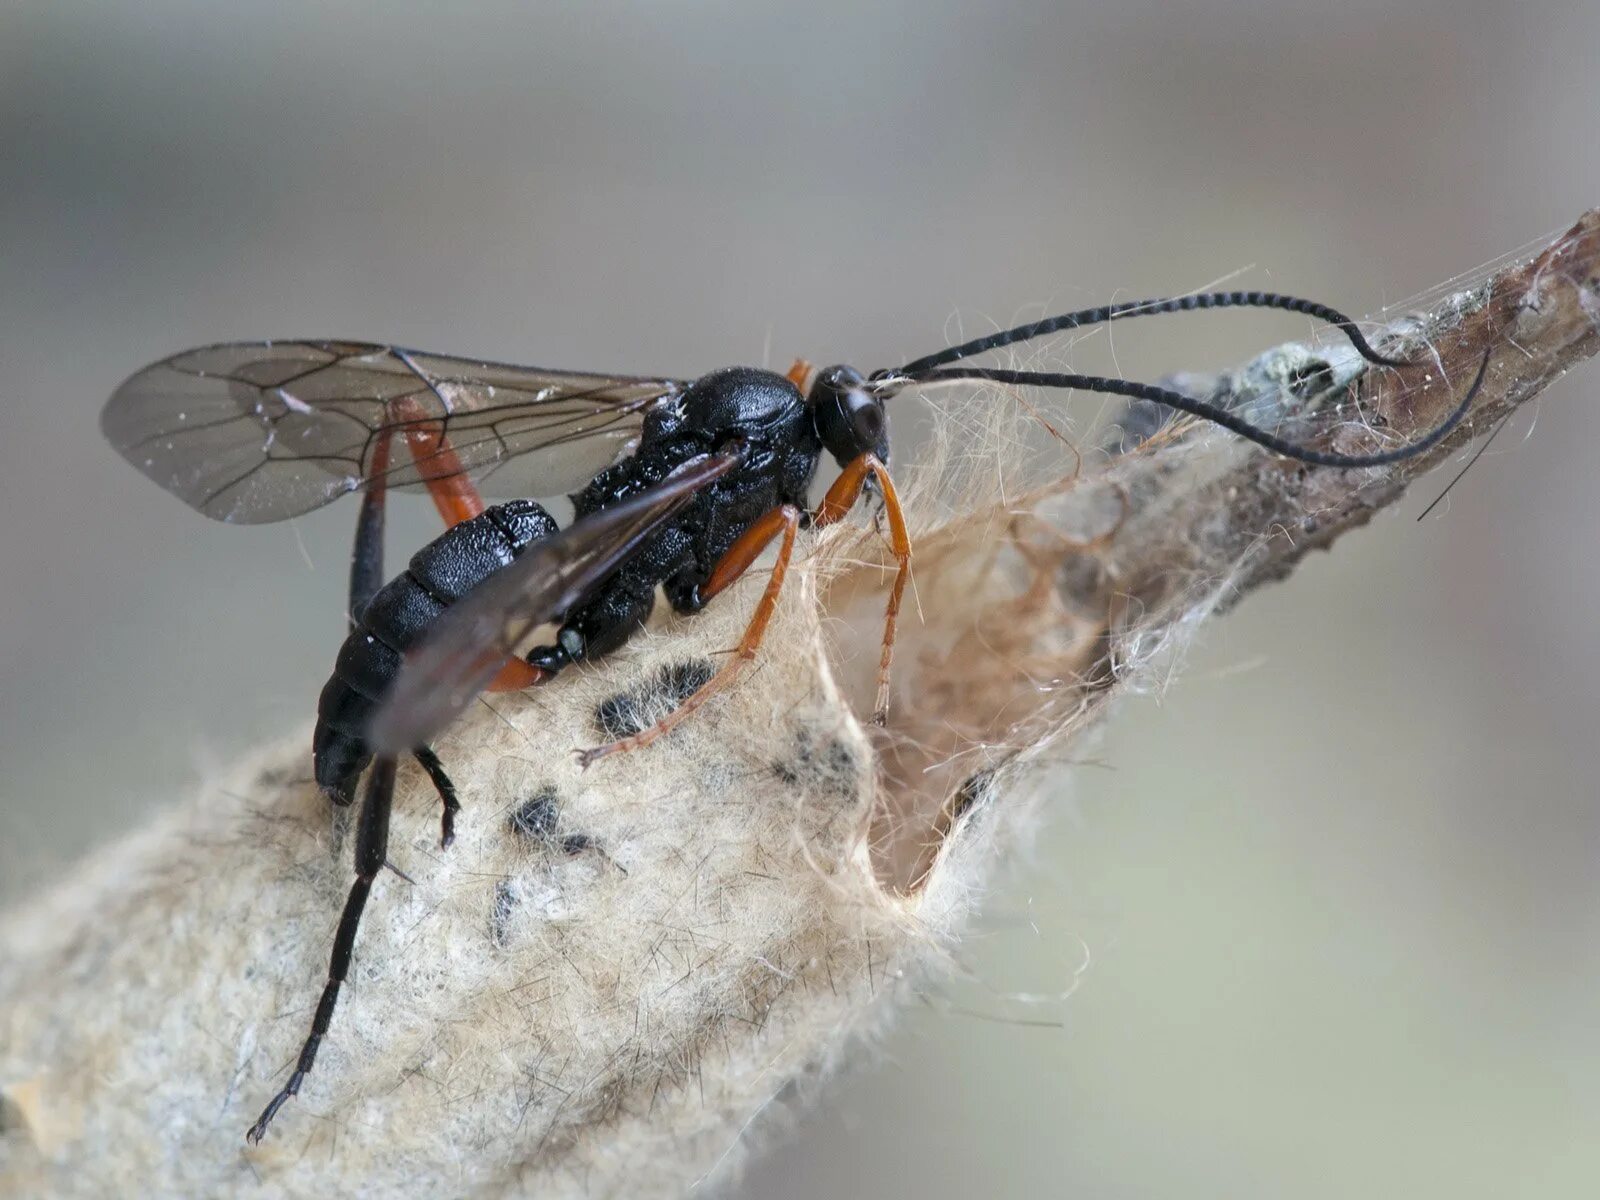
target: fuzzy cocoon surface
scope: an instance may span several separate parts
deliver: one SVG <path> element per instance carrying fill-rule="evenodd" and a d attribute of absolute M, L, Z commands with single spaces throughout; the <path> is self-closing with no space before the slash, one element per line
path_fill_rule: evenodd
<path fill-rule="evenodd" d="M 307 776 L 306 738 L 296 737 L 87 867 L 87 884 L 32 915 L 15 948 L 24 969 L 5 984 L 6 1180 L 29 1195 L 113 1195 L 120 1179 L 160 1180 L 163 1195 L 306 1195 L 485 1195 L 673 1194 L 726 1155 L 736 1130 L 873 1011 L 872 994 L 896 988 L 962 906 L 938 900 L 938 928 L 874 882 L 864 836 L 872 798 L 871 755 L 860 728 L 843 718 L 813 657 L 790 653 L 764 657 L 757 686 L 738 689 L 708 719 L 689 722 L 666 753 L 636 752 L 579 773 L 569 750 L 600 741 L 596 709 L 611 699 L 610 721 L 664 711 L 660 685 L 737 638 L 738 601 L 667 637 L 644 638 L 603 668 L 477 711 L 440 746 L 466 802 L 454 847 L 439 851 L 437 799 L 419 768 L 404 768 L 388 853 L 416 884 L 385 871 L 365 912 L 354 967 L 314 1072 L 259 1148 L 246 1148 L 241 1135 L 296 1055 L 323 977 L 333 926 L 351 878 L 348 819 L 336 821 Z M 816 613 L 796 590 L 772 636 L 779 645 L 812 645 Z"/>

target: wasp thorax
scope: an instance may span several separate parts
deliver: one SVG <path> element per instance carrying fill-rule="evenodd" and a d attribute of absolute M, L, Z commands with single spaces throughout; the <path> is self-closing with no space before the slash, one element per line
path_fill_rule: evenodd
<path fill-rule="evenodd" d="M 738 433 L 759 439 L 763 432 L 782 428 L 796 417 L 797 393 L 793 384 L 783 377 L 767 371 L 752 368 L 736 367 L 712 372 L 698 379 L 683 395 L 681 405 L 684 421 L 690 427 L 711 434 Z"/>
<path fill-rule="evenodd" d="M 826 448 L 843 467 L 868 452 L 888 462 L 888 421 L 882 404 L 867 388 L 865 378 L 855 368 L 839 365 L 820 371 L 813 385 L 808 400 L 818 436 Z"/>

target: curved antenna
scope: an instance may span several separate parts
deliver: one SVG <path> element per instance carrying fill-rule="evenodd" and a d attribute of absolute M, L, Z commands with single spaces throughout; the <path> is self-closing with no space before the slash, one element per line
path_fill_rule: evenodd
<path fill-rule="evenodd" d="M 1232 291 L 1121 302 L 1054 316 L 981 337 L 913 361 L 892 374 L 921 376 L 927 371 L 993 350 L 1057 332 L 1132 317 L 1193 310 L 1248 307 L 1282 310 L 1310 316 L 1341 329 L 1364 359 L 1379 366 L 1402 367 L 1408 363 L 1378 354 L 1350 317 L 1326 305 L 1288 295 L 1255 291 Z"/>
<path fill-rule="evenodd" d="M 1493 347 L 1485 353 L 1473 382 L 1464 397 L 1442 422 L 1413 443 L 1390 450 L 1358 455 L 1343 454 L 1302 447 L 1241 418 L 1225 408 L 1163 387 L 1101 376 L 1035 372 L 983 367 L 937 368 L 921 371 L 911 378 L 891 377 L 883 380 L 884 385 L 895 388 L 927 382 L 975 381 L 1081 390 L 1120 395 L 1151 402 L 1204 419 L 1280 455 L 1315 466 L 1357 468 L 1383 466 L 1414 457 L 1439 442 L 1461 422 L 1482 388 Z"/>

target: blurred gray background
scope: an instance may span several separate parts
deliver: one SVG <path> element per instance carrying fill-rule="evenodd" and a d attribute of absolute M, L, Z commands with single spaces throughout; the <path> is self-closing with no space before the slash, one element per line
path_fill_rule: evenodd
<path fill-rule="evenodd" d="M 136 475 L 99 438 L 97 409 L 120 378 L 155 357 L 208 340 L 298 335 L 368 337 L 545 365 L 679 374 L 799 355 L 875 368 L 939 347 L 958 330 L 1112 298 L 1193 289 L 1225 276 L 1372 312 L 1567 223 L 1600 199 L 1600 9 L 1589 0 L 1521 4 L 1275 0 L 853 5 L 425 6 L 8 2 L 0 19 L 0 900 L 22 896 L 243 749 L 307 720 L 338 643 L 351 511 L 341 505 L 290 525 L 242 529 L 208 523 Z M 1432 519 L 1411 520 L 1445 479 L 1212 629 L 1166 697 L 1132 703 L 1050 811 L 1034 860 L 1010 874 L 967 952 L 968 978 L 935 993 L 754 1178 L 749 1196 L 1592 1196 L 1600 1168 L 1599 547 L 1600 366 L 1589 366 L 1516 421 Z M 1072 352 L 1080 369 L 1216 368 L 1307 327 L 1296 318 L 1211 315 L 1130 325 Z M 395 522 L 392 554 L 433 535 L 432 510 L 413 499 Z"/>

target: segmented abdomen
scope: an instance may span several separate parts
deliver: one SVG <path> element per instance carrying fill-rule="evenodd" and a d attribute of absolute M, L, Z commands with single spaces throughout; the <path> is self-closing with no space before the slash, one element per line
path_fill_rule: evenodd
<path fill-rule="evenodd" d="M 341 648 L 332 675 L 321 693 L 313 745 L 316 782 L 338 803 L 349 803 L 356 779 L 371 759 L 364 735 L 373 711 L 397 675 L 405 651 L 425 634 L 446 608 L 533 543 L 555 533 L 557 524 L 541 506 L 530 500 L 518 500 L 489 508 L 476 517 L 452 527 L 413 556 L 406 570 L 377 592 Z"/>

